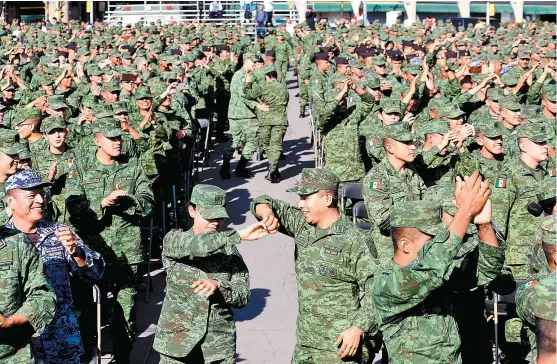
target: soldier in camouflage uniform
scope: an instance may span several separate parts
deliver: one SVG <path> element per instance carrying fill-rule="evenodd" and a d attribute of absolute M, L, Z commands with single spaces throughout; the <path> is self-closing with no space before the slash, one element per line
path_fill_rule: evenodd
<path fill-rule="evenodd" d="M 288 191 L 299 194 L 300 198 L 297 208 L 265 195 L 257 197 L 252 204 L 251 213 L 264 223 L 271 232 L 277 230 L 294 238 L 296 249 L 295 253 L 299 304 L 299 311 L 296 334 L 297 342 L 291 363 L 311 363 L 318 364 L 348 362 L 366 362 L 369 354 L 373 357 L 373 353 L 362 353 L 360 346 L 360 338 L 363 333 L 374 334 L 376 327 L 369 294 L 373 278 L 373 273 L 377 266 L 377 253 L 371 238 L 358 229 L 346 216 L 338 212 L 336 195 L 339 179 L 332 172 L 321 169 L 306 169 L 302 171 L 301 183 Z M 364 306 L 359 303 L 358 295 L 366 293 Z"/>
<path fill-rule="evenodd" d="M 30 238 L 42 257 L 44 274 L 56 293 L 57 303 L 56 315 L 39 338 L 32 338 L 33 351 L 37 360 L 49 364 L 62 363 L 79 364 L 84 350 L 82 344 L 70 284 L 70 273 L 79 278 L 95 282 L 101 278 L 104 270 L 104 262 L 100 254 L 90 249 L 64 225 L 43 220 L 43 208 L 46 201 L 41 194 L 44 187 L 51 186 L 51 182 L 43 182 L 39 173 L 31 168 L 18 172 L 8 178 L 5 187 L 7 204 L 13 213 L 12 217 L 6 227 L 19 230 L 26 234 Z"/>
<path fill-rule="evenodd" d="M 236 246 L 242 240 L 254 240 L 269 234 L 262 223 L 254 224 L 245 229 L 229 232 L 219 232 L 228 216 L 225 209 L 226 201 L 226 192 L 215 186 L 200 184 L 194 187 L 188 209 L 193 221 L 193 227 L 185 232 L 181 230 L 173 230 L 165 236 L 163 244 L 163 263 L 167 273 L 166 294 L 155 335 L 154 348 L 161 353 L 161 363 L 208 363 L 235 364 L 236 333 L 232 308 L 238 309 L 247 305 L 250 295 L 248 270 Z"/>
<path fill-rule="evenodd" d="M 18 144 L 19 140 L 19 136 L 15 131 L 2 129 L 0 132 L 0 224 L 4 225 L 8 222 L 10 213 L 6 210 L 4 185 L 9 176 L 13 175 L 17 170 L 19 157 L 18 156 L 21 150 L 21 144 Z"/>
<path fill-rule="evenodd" d="M 54 316 L 56 307 L 56 296 L 51 285 L 48 284 L 43 274 L 43 264 L 40 257 L 29 238 L 24 234 L 12 229 L 1 227 L 0 232 L 1 243 L 0 248 L 0 279 L 1 285 L 0 294 L 3 298 L 0 302 L 0 334 L 0 361 L 7 363 L 34 363 L 29 343 L 33 334 L 41 334 L 50 323 Z"/>
<path fill-rule="evenodd" d="M 269 170 L 266 179 L 273 183 L 280 183 L 280 174 L 278 170 L 278 164 L 282 151 L 282 141 L 288 126 L 287 111 L 288 95 L 288 91 L 285 84 L 279 81 L 277 71 L 275 66 L 270 66 L 265 66 L 262 70 L 266 80 L 264 84 L 260 85 L 254 83 L 250 72 L 246 76 L 246 83 L 243 91 L 245 99 L 252 100 L 258 100 L 259 104 L 266 106 L 266 110 L 257 109 L 256 113 L 258 118 L 261 147 L 265 150 L 269 164 Z"/>
<path fill-rule="evenodd" d="M 20 139 L 28 140 L 30 149 L 32 153 L 37 153 L 41 151 L 48 150 L 48 142 L 40 131 L 40 125 L 42 117 L 41 109 L 36 108 L 21 108 L 17 114 L 17 116 L 14 121 L 14 126 L 19 135 Z"/>
<path fill-rule="evenodd" d="M 95 155 L 91 155 L 74 164 L 69 173 L 66 183 L 66 205 L 70 221 L 86 244 L 103 255 L 107 265 L 101 290 L 105 296 L 111 291 L 115 299 L 110 310 L 111 334 L 115 343 L 114 354 L 118 361 L 127 364 L 135 334 L 135 304 L 137 289 L 144 266 L 144 253 L 141 241 L 140 220 L 151 212 L 153 205 L 153 194 L 146 176 L 137 159 L 121 156 L 121 137 L 123 133 L 117 120 L 113 118 L 103 118 L 93 122 L 93 129 L 97 150 Z"/>
<path fill-rule="evenodd" d="M 393 249 L 390 234 L 389 213 L 392 206 L 395 202 L 418 200 L 423 199 L 426 186 L 412 163 L 415 158 L 415 136 L 411 134 L 408 124 L 404 122 L 400 122 L 385 127 L 383 144 L 386 152 L 386 157 L 369 171 L 363 181 L 363 195 L 368 215 L 373 226 L 373 237 L 382 263 L 388 262 L 392 259 Z"/>
<path fill-rule="evenodd" d="M 458 209 L 448 226 L 441 222 L 441 207 L 437 202 L 427 201 L 409 201 L 396 203 L 391 210 L 390 221 L 392 239 L 395 251 L 393 261 L 373 280 L 372 297 L 375 312 L 389 356 L 389 361 L 396 363 L 460 363 L 460 342 L 457 325 L 450 313 L 449 292 L 446 282 L 459 265 L 465 234 L 471 222 L 477 224 L 479 237 L 483 244 L 496 244 L 496 237 L 490 225 L 491 211 L 487 202 L 489 195 L 489 184 L 481 182 L 480 174 L 474 173 L 463 187 L 459 181 L 454 192 Z"/>
<path fill-rule="evenodd" d="M 549 364 L 554 362 L 557 356 L 555 348 L 556 342 L 555 334 L 557 326 L 557 289 L 556 285 L 557 275 L 555 271 L 549 276 L 539 281 L 534 290 L 533 305 L 533 313 L 535 317 L 536 335 L 536 340 L 538 353 L 535 361 L 539 364 Z"/>

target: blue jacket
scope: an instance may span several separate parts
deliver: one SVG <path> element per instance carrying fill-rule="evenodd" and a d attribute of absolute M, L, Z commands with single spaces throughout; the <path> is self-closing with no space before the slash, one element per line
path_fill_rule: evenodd
<path fill-rule="evenodd" d="M 267 19 L 267 14 L 266 12 L 257 10 L 255 16 L 255 21 L 258 23 L 266 23 L 268 18 Z"/>

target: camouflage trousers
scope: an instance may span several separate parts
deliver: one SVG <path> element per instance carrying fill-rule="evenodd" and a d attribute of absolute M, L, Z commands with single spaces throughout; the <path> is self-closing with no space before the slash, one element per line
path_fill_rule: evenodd
<path fill-rule="evenodd" d="M 276 60 L 275 63 L 275 67 L 277 71 L 279 81 L 284 81 L 286 80 L 286 76 L 288 71 L 289 61 L 288 59 L 284 60 Z"/>
<path fill-rule="evenodd" d="M 259 145 L 258 136 L 258 130 L 259 126 L 256 118 L 251 118 L 247 119 L 229 119 L 231 140 L 228 140 L 223 153 L 223 158 L 231 159 L 234 150 L 239 146 L 243 146 L 242 154 L 246 159 L 250 159 L 255 152 L 256 154 Z"/>
<path fill-rule="evenodd" d="M 235 364 L 235 359 L 234 355 L 235 353 L 235 348 L 231 348 L 233 349 L 225 359 L 212 360 L 206 357 L 211 355 L 211 353 L 206 353 L 207 338 L 206 338 L 195 346 L 189 354 L 185 357 L 174 357 L 160 354 L 160 364 L 175 364 L 179 363 L 196 364 Z"/>
<path fill-rule="evenodd" d="M 292 364 L 316 364 L 351 363 L 367 363 L 367 361 L 362 360 L 362 352 L 360 348 L 355 356 L 343 359 L 339 358 L 336 351 L 327 351 L 296 344 L 292 360 Z"/>
<path fill-rule="evenodd" d="M 511 272 L 515 280 L 522 279 L 528 279 L 531 274 L 529 270 L 530 270 L 529 265 L 525 264 L 518 264 L 514 265 L 507 265 Z"/>
<path fill-rule="evenodd" d="M 270 167 L 276 167 L 278 164 L 282 150 L 282 144 L 284 136 L 286 132 L 287 126 L 281 125 L 266 125 L 262 126 L 259 126 L 259 131 L 258 129 L 260 144 L 260 149 L 266 153 L 267 159 L 269 163 Z"/>
<path fill-rule="evenodd" d="M 300 78 L 299 81 L 299 99 L 300 107 L 302 107 L 308 105 L 309 101 L 309 96 L 308 87 L 306 84 L 304 79 Z"/>

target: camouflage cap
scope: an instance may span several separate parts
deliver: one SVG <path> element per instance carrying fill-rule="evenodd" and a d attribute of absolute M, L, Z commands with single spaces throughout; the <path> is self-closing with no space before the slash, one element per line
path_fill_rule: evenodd
<path fill-rule="evenodd" d="M 504 90 L 498 87 L 492 87 L 487 90 L 487 92 L 486 97 L 495 102 L 498 102 L 504 95 Z"/>
<path fill-rule="evenodd" d="M 449 132 L 449 126 L 447 121 L 438 119 L 431 119 L 424 122 L 419 123 L 418 129 L 421 134 L 425 135 L 434 133 L 444 135 Z"/>
<path fill-rule="evenodd" d="M 118 84 L 119 83 L 114 81 L 112 82 L 108 82 L 103 84 L 102 90 L 104 91 L 108 91 L 110 93 L 120 92 L 121 90 L 120 85 Z"/>
<path fill-rule="evenodd" d="M 507 73 L 501 77 L 501 81 L 503 82 L 504 86 L 508 87 L 512 87 L 517 85 L 518 81 L 518 76 L 515 74 L 511 72 L 509 72 Z"/>
<path fill-rule="evenodd" d="M 100 119 L 108 117 L 111 117 L 113 114 L 112 105 L 110 104 L 106 104 L 102 103 L 104 104 L 98 104 L 93 107 L 92 111 L 93 115 Z"/>
<path fill-rule="evenodd" d="M 541 236 L 543 243 L 554 246 L 557 245 L 557 215 L 551 215 L 543 218 L 541 222 Z"/>
<path fill-rule="evenodd" d="M 201 184 L 197 184 L 192 191 L 190 202 L 195 205 L 202 217 L 207 220 L 214 219 L 220 219 L 229 217 L 226 211 L 226 192 L 222 189 L 213 185 Z"/>
<path fill-rule="evenodd" d="M 68 107 L 64 101 L 64 96 L 62 95 L 55 95 L 47 97 L 47 103 L 51 108 L 55 110 L 64 109 L 68 109 Z"/>
<path fill-rule="evenodd" d="M 96 98 L 94 95 L 90 94 L 84 96 L 81 102 L 81 105 L 86 107 L 88 108 L 92 108 L 96 106 L 97 105 Z"/>
<path fill-rule="evenodd" d="M 12 190 L 17 189 L 32 189 L 52 186 L 52 182 L 43 182 L 40 174 L 37 170 L 31 169 L 24 169 L 19 171 L 8 177 L 5 183 L 5 192 L 7 193 Z"/>
<path fill-rule="evenodd" d="M 438 114 L 438 117 L 446 117 L 452 119 L 465 115 L 465 112 L 460 109 L 457 105 L 451 104 L 446 104 L 448 105 L 443 105 L 436 109 Z"/>
<path fill-rule="evenodd" d="M 393 139 L 400 142 L 405 142 L 412 141 L 417 138 L 411 133 L 410 126 L 407 122 L 402 121 L 390 125 L 384 126 L 383 135 L 387 138 Z"/>
<path fill-rule="evenodd" d="M 112 104 L 112 113 L 115 115 L 125 113 L 129 113 L 127 106 L 128 103 L 125 101 L 120 101 Z"/>
<path fill-rule="evenodd" d="M 262 68 L 261 69 L 262 74 L 266 75 L 272 72 L 277 72 L 276 67 L 273 65 L 267 65 Z"/>
<path fill-rule="evenodd" d="M 120 126 L 120 122 L 116 119 L 112 117 L 105 117 L 94 121 L 92 125 L 92 129 L 94 133 L 100 133 L 107 138 L 111 138 L 120 136 L 124 134 Z"/>
<path fill-rule="evenodd" d="M 415 228 L 423 233 L 434 236 L 440 231 L 442 225 L 441 216 L 441 212 L 442 210 L 440 204 L 434 201 L 429 201 L 420 200 L 416 201 L 397 202 L 392 206 L 390 216 L 390 224 L 391 228 Z"/>
<path fill-rule="evenodd" d="M 527 124 L 522 124 L 517 127 L 517 131 L 516 138 L 527 138 L 536 143 L 542 143 L 547 141 L 547 135 L 545 127 L 543 124 L 533 123 L 525 123 Z"/>
<path fill-rule="evenodd" d="M 333 74 L 329 76 L 328 81 L 329 85 L 333 85 L 336 83 L 344 83 L 345 81 L 346 75 L 342 73 L 333 73 Z"/>
<path fill-rule="evenodd" d="M 520 103 L 513 97 L 506 96 L 506 97 L 501 98 L 499 103 L 501 107 L 507 108 L 508 110 L 515 111 L 519 111 L 521 107 Z"/>
<path fill-rule="evenodd" d="M 538 105 L 521 105 L 520 112 L 520 117 L 523 119 L 532 119 L 537 117 L 540 115 L 541 107 Z"/>
<path fill-rule="evenodd" d="M 32 159 L 33 155 L 30 150 L 29 146 L 29 142 L 26 140 L 24 140 L 19 143 L 19 149 L 18 153 L 17 153 L 20 160 Z"/>
<path fill-rule="evenodd" d="M 477 133 L 481 133 L 488 138 L 494 138 L 502 135 L 503 134 L 501 126 L 499 122 L 495 120 L 491 119 L 484 119 L 486 120 L 481 120 L 474 124 Z"/>
<path fill-rule="evenodd" d="M 338 177 L 332 172 L 326 169 L 310 168 L 304 168 L 302 171 L 302 177 L 301 182 L 292 188 L 291 188 L 286 191 L 302 195 L 307 195 L 315 193 L 321 190 L 337 190 L 339 181 Z"/>
<path fill-rule="evenodd" d="M 379 78 L 372 75 L 366 75 L 366 77 L 364 81 L 364 86 L 368 87 L 371 89 L 379 89 L 380 87 L 380 82 Z"/>
<path fill-rule="evenodd" d="M 147 87 L 140 87 L 136 90 L 135 94 L 135 98 L 136 100 L 145 99 L 152 99 L 153 97 L 153 96 Z"/>
<path fill-rule="evenodd" d="M 378 66 L 383 66 L 387 63 L 385 63 L 385 58 L 381 55 L 377 55 L 372 58 L 372 61 L 373 65 Z"/>
<path fill-rule="evenodd" d="M 534 287 L 533 310 L 534 315 L 539 318 L 551 321 L 557 321 L 557 284 L 556 273 L 554 270 L 549 276 L 538 281 Z"/>
<path fill-rule="evenodd" d="M 350 61 L 349 60 L 349 64 L 351 68 L 353 68 L 360 69 L 360 70 L 364 68 L 364 65 L 362 61 L 358 59 L 354 59 Z"/>
<path fill-rule="evenodd" d="M 557 102 L 557 91 L 555 85 L 556 84 L 550 84 L 546 86 L 545 86 L 542 91 L 543 96 L 548 100 L 553 103 Z"/>
<path fill-rule="evenodd" d="M 0 151 L 7 155 L 12 156 L 18 155 L 19 151 L 19 136 L 17 132 L 12 130 L 4 129 L 0 129 Z"/>
<path fill-rule="evenodd" d="M 40 120 L 42 117 L 42 112 L 39 108 L 33 107 L 22 107 L 17 113 L 16 119 L 16 123 L 19 124 L 24 121 L 27 120 Z"/>
<path fill-rule="evenodd" d="M 41 122 L 40 131 L 42 133 L 49 133 L 53 130 L 58 129 L 65 129 L 67 125 L 63 118 L 62 118 L 58 116 L 50 116 L 46 118 Z"/>
<path fill-rule="evenodd" d="M 389 98 L 382 100 L 379 105 L 381 110 L 386 113 L 401 113 L 401 101 L 396 99 L 387 99 Z"/>
<path fill-rule="evenodd" d="M 95 65 L 88 68 L 87 69 L 87 74 L 90 76 L 100 76 L 104 74 L 103 70 L 99 67 Z"/>

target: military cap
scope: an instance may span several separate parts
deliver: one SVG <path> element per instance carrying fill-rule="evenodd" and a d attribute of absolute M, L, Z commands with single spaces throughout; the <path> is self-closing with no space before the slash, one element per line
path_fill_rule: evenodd
<path fill-rule="evenodd" d="M 266 75 L 272 72 L 277 72 L 276 67 L 273 65 L 266 65 L 261 69 L 262 73 Z"/>
<path fill-rule="evenodd" d="M 516 135 L 517 139 L 520 138 L 527 138 L 536 143 L 542 143 L 547 141 L 547 135 L 545 127 L 543 124 L 533 123 L 520 124 L 516 129 L 517 133 Z"/>
<path fill-rule="evenodd" d="M 498 121 L 491 119 L 485 119 L 481 120 L 474 124 L 476 132 L 480 133 L 488 138 L 495 138 L 502 135 L 502 129 L 500 124 Z"/>
<path fill-rule="evenodd" d="M 465 112 L 461 110 L 460 109 L 457 105 L 451 104 L 446 104 L 436 109 L 440 118 L 443 117 L 452 118 L 450 119 L 457 118 L 466 114 L 465 113 Z"/>
<path fill-rule="evenodd" d="M 41 133 L 45 133 L 47 134 L 56 129 L 65 129 L 67 125 L 63 118 L 62 118 L 58 116 L 50 116 L 46 118 L 41 122 L 40 131 Z"/>
<path fill-rule="evenodd" d="M 380 82 L 379 78 L 376 77 L 371 75 L 367 75 L 364 81 L 364 86 L 368 87 L 371 89 L 376 89 L 380 88 Z"/>
<path fill-rule="evenodd" d="M 348 65 L 348 59 L 344 57 L 335 57 L 335 59 L 334 60 L 336 65 L 343 64 Z"/>
<path fill-rule="evenodd" d="M 358 42 L 354 40 L 353 40 L 350 39 L 343 43 L 347 46 L 345 47 L 353 47 L 357 46 Z"/>
<path fill-rule="evenodd" d="M 301 195 L 309 195 L 317 192 L 320 190 L 337 190 L 339 181 L 338 177 L 334 173 L 327 169 L 309 168 L 304 168 L 302 171 L 302 177 L 300 183 L 286 191 Z"/>
<path fill-rule="evenodd" d="M 119 101 L 112 104 L 112 113 L 115 115 L 125 113 L 127 114 L 129 112 L 127 106 L 127 102 L 123 101 Z"/>
<path fill-rule="evenodd" d="M 556 272 L 552 272 L 549 276 L 538 281 L 534 287 L 533 304 L 533 312 L 535 317 L 550 321 L 557 321 L 557 287 Z"/>
<path fill-rule="evenodd" d="M 470 55 L 469 51 L 465 50 L 461 51 L 458 51 L 458 57 L 461 57 L 470 56 Z"/>
<path fill-rule="evenodd" d="M 532 58 L 530 56 L 530 52 L 524 51 L 520 51 L 522 52 L 518 52 L 518 58 L 521 59 L 528 59 Z"/>
<path fill-rule="evenodd" d="M 94 95 L 90 94 L 84 96 L 81 102 L 81 105 L 86 107 L 88 108 L 92 108 L 97 105 L 96 98 Z"/>
<path fill-rule="evenodd" d="M 4 129 L 0 129 L 0 151 L 10 156 L 17 155 L 20 149 L 18 144 L 19 142 L 19 136 L 17 132 L 12 130 Z"/>
<path fill-rule="evenodd" d="M 515 86 L 518 82 L 518 77 L 515 73 L 511 72 L 509 72 L 507 73 L 501 77 L 501 80 L 506 87 L 510 87 Z"/>
<path fill-rule="evenodd" d="M 102 104 L 98 104 L 93 107 L 92 110 L 93 115 L 100 119 L 107 117 L 111 117 L 113 114 L 112 106 L 113 105 L 104 103 Z"/>
<path fill-rule="evenodd" d="M 52 109 L 56 110 L 65 109 L 63 108 L 68 109 L 68 106 L 65 104 L 63 95 L 55 95 L 47 97 L 47 103 Z"/>
<path fill-rule="evenodd" d="M 540 115 L 541 107 L 538 105 L 521 105 L 520 111 L 520 115 L 522 119 L 526 119 L 528 120 L 533 119 L 539 116 Z"/>
<path fill-rule="evenodd" d="M 19 144 L 18 158 L 21 160 L 32 159 L 33 155 L 30 150 L 28 141 L 26 140 L 22 140 Z"/>
<path fill-rule="evenodd" d="M 393 139 L 399 142 L 405 142 L 412 141 L 416 139 L 414 135 L 412 134 L 410 129 L 410 125 L 406 122 L 401 121 L 390 125 L 384 126 L 384 136 L 387 138 Z"/>
<path fill-rule="evenodd" d="M 557 102 L 557 92 L 555 84 L 549 84 L 543 88 L 542 93 L 547 100 L 553 103 Z"/>
<path fill-rule="evenodd" d="M 480 47 L 481 45 L 480 41 L 477 39 L 474 39 L 470 40 L 470 46 L 473 46 Z"/>
<path fill-rule="evenodd" d="M 40 120 L 42 117 L 42 111 L 39 109 L 35 107 L 22 107 L 17 113 L 16 119 L 16 123 L 18 124 L 26 120 Z"/>
<path fill-rule="evenodd" d="M 381 55 L 377 55 L 373 57 L 372 60 L 373 65 L 378 66 L 384 66 L 385 64 L 385 58 Z"/>
<path fill-rule="evenodd" d="M 400 100 L 394 99 L 387 99 L 389 98 L 381 100 L 380 105 L 379 105 L 382 111 L 386 113 L 401 113 L 401 104 Z"/>
<path fill-rule="evenodd" d="M 420 64 L 416 64 L 410 63 L 404 67 L 404 71 L 414 76 L 418 75 L 421 71 L 422 70 L 421 63 Z M 417 58 L 413 58 L 412 60 L 416 59 Z"/>
<path fill-rule="evenodd" d="M 147 87 L 141 87 L 137 89 L 135 95 L 136 100 L 145 99 L 152 99 L 153 97 L 153 96 Z"/>
<path fill-rule="evenodd" d="M 94 121 L 92 125 L 92 129 L 94 133 L 100 133 L 107 138 L 111 138 L 123 135 L 123 131 L 121 130 L 120 123 L 118 120 L 112 117 L 104 117 L 98 119 Z"/>
<path fill-rule="evenodd" d="M 275 58 L 275 52 L 272 50 L 268 50 L 265 52 L 265 56 L 267 57 L 271 57 Z"/>
<path fill-rule="evenodd" d="M 417 200 L 419 201 L 409 201 L 396 203 L 392 206 L 390 216 L 390 224 L 391 228 L 415 228 L 423 233 L 434 236 L 441 230 L 442 223 L 441 218 L 441 207 L 439 203 L 432 201 Z"/>
<path fill-rule="evenodd" d="M 495 102 L 498 102 L 504 95 L 503 89 L 502 89 L 498 87 L 491 87 L 493 88 L 489 88 L 487 91 L 486 97 Z"/>
<path fill-rule="evenodd" d="M 322 60 L 328 61 L 329 59 L 329 55 L 326 53 L 316 53 L 315 56 L 315 61 Z"/>
<path fill-rule="evenodd" d="M 349 64 L 351 68 L 362 69 L 364 68 L 364 65 L 362 61 L 358 59 L 354 59 L 350 61 Z"/>
<path fill-rule="evenodd" d="M 87 74 L 90 76 L 100 76 L 104 74 L 103 70 L 99 67 L 95 65 L 94 66 L 88 67 L 87 70 Z"/>
<path fill-rule="evenodd" d="M 557 215 L 551 215 L 543 218 L 541 224 L 541 236 L 543 243 L 554 246 L 557 244 Z M 555 187 L 555 182 L 553 180 L 553 191 Z M 555 193 L 552 195 L 555 196 Z"/>
<path fill-rule="evenodd" d="M 546 51 L 545 56 L 546 58 L 550 58 L 555 59 L 557 57 L 557 53 L 555 49 L 551 49 Z"/>
<path fill-rule="evenodd" d="M 190 203 L 194 204 L 202 217 L 207 220 L 228 218 L 229 217 L 226 211 L 226 192 L 222 189 L 216 186 L 204 184 L 198 184 L 194 186 L 190 200 Z"/>
<path fill-rule="evenodd" d="M 44 182 L 41 177 L 40 173 L 36 170 L 32 169 L 24 169 L 19 171 L 8 177 L 5 183 L 5 192 L 7 193 L 12 190 L 17 189 L 33 189 L 47 187 L 52 186 L 52 182 Z"/>
<path fill-rule="evenodd" d="M 336 83 L 341 83 L 345 81 L 346 75 L 341 73 L 333 73 L 330 77 L 329 75 L 328 81 L 329 85 L 333 85 Z"/>
<path fill-rule="evenodd" d="M 424 135 L 431 134 L 439 134 L 443 135 L 449 132 L 449 126 L 447 121 L 439 119 L 431 119 L 424 122 L 419 123 L 419 127 L 420 133 Z"/>
<path fill-rule="evenodd" d="M 506 96 L 501 99 L 499 103 L 501 107 L 507 108 L 508 109 L 512 111 L 519 111 L 521 108 L 521 106 L 517 99 L 512 97 L 513 96 Z"/>
<path fill-rule="evenodd" d="M 108 91 L 110 93 L 120 92 L 121 90 L 120 86 L 118 83 L 113 81 L 114 82 L 108 82 L 103 84 L 102 90 L 104 91 Z"/>
<path fill-rule="evenodd" d="M 77 52 L 77 56 L 89 56 L 91 53 L 88 48 L 84 46 L 85 47 L 80 47 Z"/>

